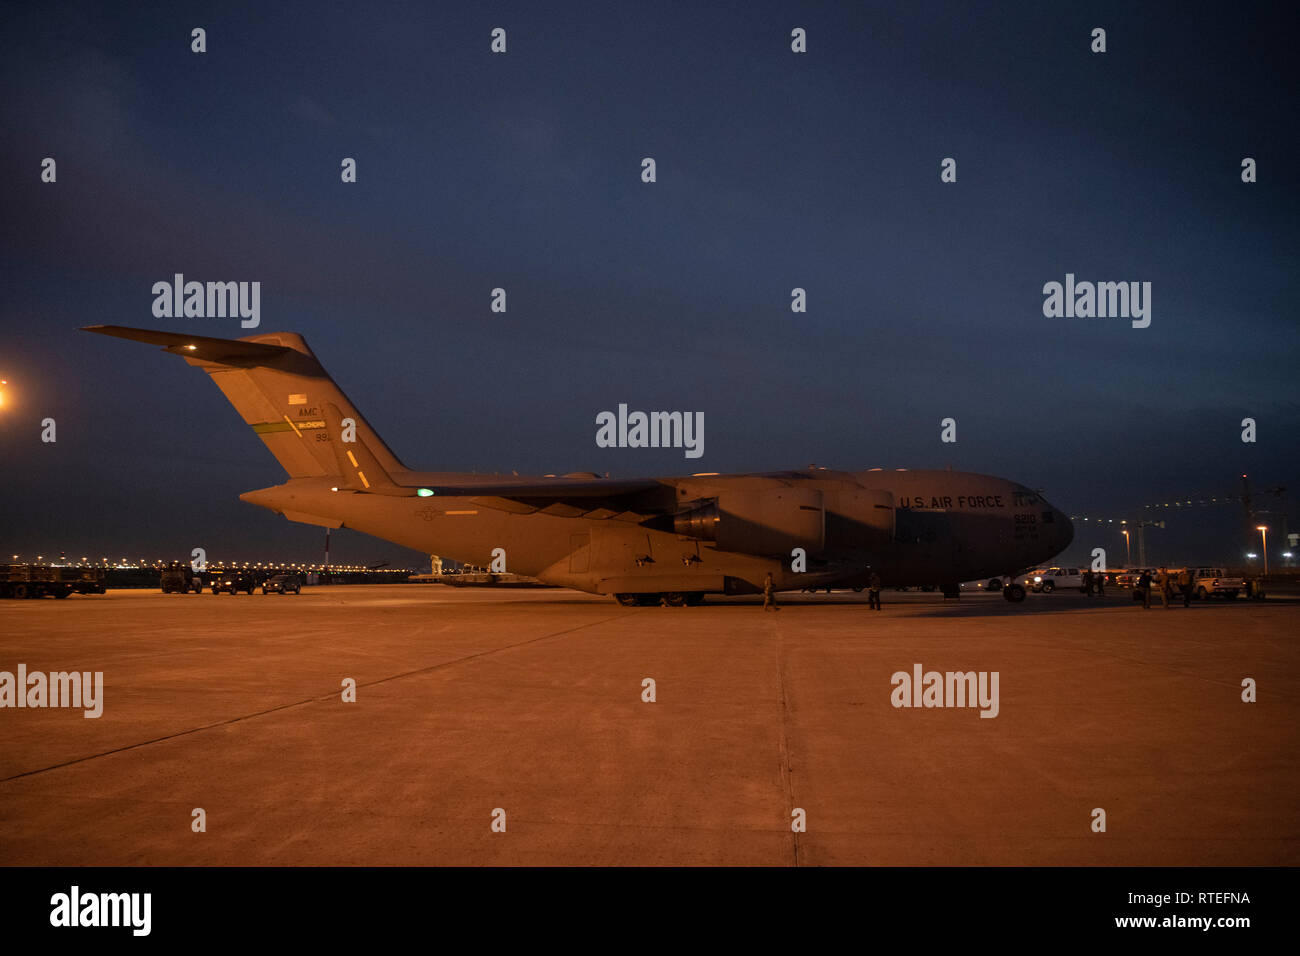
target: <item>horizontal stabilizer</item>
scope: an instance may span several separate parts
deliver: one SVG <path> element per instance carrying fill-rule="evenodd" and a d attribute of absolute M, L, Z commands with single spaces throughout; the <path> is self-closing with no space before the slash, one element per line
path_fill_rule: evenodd
<path fill-rule="evenodd" d="M 111 325 L 83 326 L 84 330 L 160 346 L 166 351 L 191 359 L 236 367 L 281 367 L 290 363 L 301 354 L 292 349 L 277 345 Z"/>
<path fill-rule="evenodd" d="M 330 477 L 346 479 L 338 484 L 384 494 L 415 494 L 399 489 L 389 477 L 407 470 L 326 372 L 300 334 L 285 332 L 265 332 L 239 339 L 228 339 L 178 332 L 109 325 L 85 326 L 88 331 L 157 346 L 206 373 L 292 478 Z M 336 454 L 337 426 L 340 419 L 350 419 L 354 426 L 348 431 L 361 451 Z M 327 427 L 327 405 L 332 411 L 335 428 Z"/>

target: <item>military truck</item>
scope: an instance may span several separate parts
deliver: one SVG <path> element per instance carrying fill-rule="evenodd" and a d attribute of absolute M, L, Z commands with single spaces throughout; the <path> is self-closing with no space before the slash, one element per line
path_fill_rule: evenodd
<path fill-rule="evenodd" d="M 188 565 L 175 564 L 161 570 L 160 580 L 162 593 L 201 593 L 204 586 L 200 575 L 192 570 Z"/>
<path fill-rule="evenodd" d="M 105 572 L 100 568 L 59 567 L 40 565 L 0 565 L 0 598 L 26 599 L 52 596 L 61 600 L 73 593 L 90 594 L 104 594 L 106 590 L 104 582 Z"/>

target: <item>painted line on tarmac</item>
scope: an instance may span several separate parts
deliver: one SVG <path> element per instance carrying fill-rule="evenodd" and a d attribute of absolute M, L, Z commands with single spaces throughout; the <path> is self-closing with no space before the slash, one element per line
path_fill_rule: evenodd
<path fill-rule="evenodd" d="M 780 695 L 779 704 L 780 710 L 779 733 L 779 757 L 781 770 L 788 806 L 792 811 L 796 806 L 791 766 L 788 733 L 788 726 L 790 722 L 790 711 L 785 678 L 786 664 L 784 630 L 774 621 L 767 629 L 775 635 L 775 659 L 777 683 Z M 792 831 L 793 866 L 799 867 L 799 832 Z"/>

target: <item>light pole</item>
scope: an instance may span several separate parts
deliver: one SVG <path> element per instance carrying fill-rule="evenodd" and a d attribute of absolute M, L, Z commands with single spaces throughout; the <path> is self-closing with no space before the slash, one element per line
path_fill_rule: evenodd
<path fill-rule="evenodd" d="M 1147 567 L 1147 563 L 1145 543 L 1145 531 L 1146 527 L 1157 527 L 1162 529 L 1166 526 L 1164 521 L 1148 521 L 1144 519 L 1138 522 L 1139 552 L 1139 563 L 1142 568 Z"/>
<path fill-rule="evenodd" d="M 1262 534 L 1262 547 L 1264 570 L 1264 574 L 1268 575 L 1267 537 L 1268 527 L 1262 525 L 1255 528 Z"/>
<path fill-rule="evenodd" d="M 1126 529 L 1122 529 L 1122 534 L 1124 535 L 1126 542 L 1126 567 L 1132 566 L 1131 565 L 1130 531 Z"/>

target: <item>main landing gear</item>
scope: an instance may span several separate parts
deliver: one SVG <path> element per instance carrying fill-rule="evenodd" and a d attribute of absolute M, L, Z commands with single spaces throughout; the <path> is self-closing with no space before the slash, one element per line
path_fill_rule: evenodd
<path fill-rule="evenodd" d="M 704 592 L 653 592 L 651 593 L 618 593 L 613 596 L 620 605 L 625 607 L 640 606 L 653 606 L 660 605 L 669 607 L 698 606 L 704 602 Z"/>

